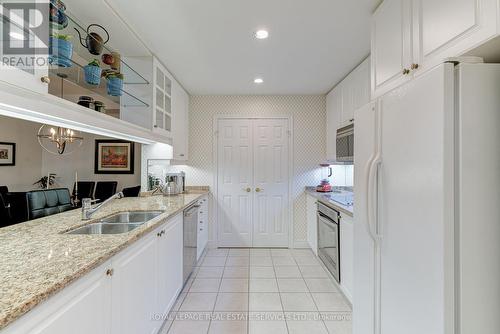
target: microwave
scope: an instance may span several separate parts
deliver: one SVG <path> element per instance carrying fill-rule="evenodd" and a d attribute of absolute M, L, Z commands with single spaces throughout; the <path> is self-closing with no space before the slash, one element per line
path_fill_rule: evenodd
<path fill-rule="evenodd" d="M 340 162 L 354 162 L 354 124 L 350 124 L 350 125 L 337 129 L 336 144 L 336 160 Z"/>

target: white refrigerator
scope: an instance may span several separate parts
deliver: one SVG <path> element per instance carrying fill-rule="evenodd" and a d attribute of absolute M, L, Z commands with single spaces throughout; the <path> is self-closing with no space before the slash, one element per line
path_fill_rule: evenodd
<path fill-rule="evenodd" d="M 500 334 L 500 64 L 458 64 L 445 63 L 405 84 L 356 112 L 355 153 L 354 276 L 353 301 L 353 334 Z"/>

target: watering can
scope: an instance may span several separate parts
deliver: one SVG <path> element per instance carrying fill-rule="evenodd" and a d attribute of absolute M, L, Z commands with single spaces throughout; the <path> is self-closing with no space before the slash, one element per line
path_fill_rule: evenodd
<path fill-rule="evenodd" d="M 81 45 L 88 49 L 89 52 L 94 55 L 99 55 L 102 53 L 103 47 L 109 40 L 109 34 L 104 27 L 98 24 L 90 24 L 86 30 L 86 37 L 82 39 L 80 32 L 76 27 L 75 30 L 77 31 Z M 101 28 L 105 32 L 106 36 L 106 40 L 103 39 L 98 33 L 94 32 L 90 32 L 91 27 L 93 26 Z"/>

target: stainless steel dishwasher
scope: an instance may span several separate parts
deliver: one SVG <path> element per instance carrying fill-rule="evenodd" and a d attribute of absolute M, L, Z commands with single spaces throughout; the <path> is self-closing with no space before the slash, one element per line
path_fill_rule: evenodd
<path fill-rule="evenodd" d="M 183 273 L 184 285 L 188 279 L 193 271 L 196 264 L 197 252 L 197 236 L 198 216 L 198 212 L 199 204 L 193 204 L 184 210 L 183 219 L 183 239 L 184 243 L 183 250 Z"/>

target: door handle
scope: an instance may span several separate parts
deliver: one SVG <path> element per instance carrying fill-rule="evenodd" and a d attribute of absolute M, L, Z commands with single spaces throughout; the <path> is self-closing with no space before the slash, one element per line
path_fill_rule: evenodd
<path fill-rule="evenodd" d="M 258 187 L 254 190 L 257 192 L 258 192 L 258 193 L 263 191 L 264 190 Z"/>
<path fill-rule="evenodd" d="M 251 188 L 249 187 L 242 189 L 248 193 L 251 192 Z"/>
<path fill-rule="evenodd" d="M 367 186 L 367 220 L 368 230 L 373 240 L 377 243 L 382 239 L 381 235 L 379 234 L 378 221 L 378 187 L 376 184 L 376 179 L 381 162 L 380 156 L 376 155 L 370 162 L 368 170 Z"/>

